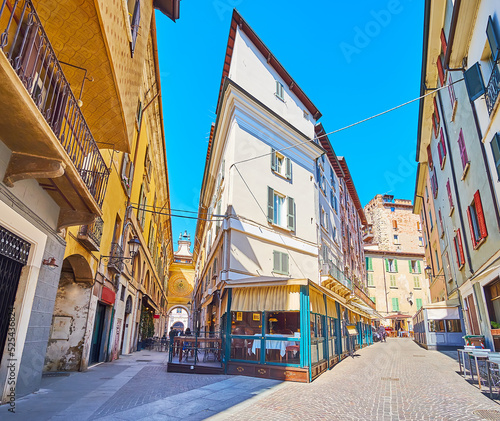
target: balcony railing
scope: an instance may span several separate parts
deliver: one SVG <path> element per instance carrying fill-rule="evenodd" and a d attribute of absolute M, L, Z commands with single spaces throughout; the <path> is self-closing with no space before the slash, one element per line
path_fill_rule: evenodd
<path fill-rule="evenodd" d="M 500 73 L 499 66 L 495 63 L 487 86 L 485 98 L 488 112 L 490 116 L 491 115 L 499 94 L 500 90 Z"/>
<path fill-rule="evenodd" d="M 345 273 L 341 271 L 336 264 L 331 261 L 328 261 L 323 264 L 323 268 L 322 272 L 323 274 L 327 274 L 351 290 L 353 289 L 352 285 L 352 281 L 343 274 Z"/>
<path fill-rule="evenodd" d="M 77 169 L 84 183 L 99 206 L 101 207 L 107 184 L 109 172 L 80 108 L 42 25 L 31 0 L 0 0 L 0 48 L 7 58 L 39 110 Z"/>
<path fill-rule="evenodd" d="M 99 251 L 102 235 L 103 226 L 103 222 L 102 218 L 98 217 L 92 225 L 81 225 L 78 234 L 78 239 L 83 242 L 93 251 Z"/>
<path fill-rule="evenodd" d="M 110 255 L 108 265 L 108 269 L 110 269 L 114 270 L 119 273 L 123 272 L 124 263 L 123 259 L 124 253 L 122 247 L 117 243 L 112 243 L 111 246 Z"/>

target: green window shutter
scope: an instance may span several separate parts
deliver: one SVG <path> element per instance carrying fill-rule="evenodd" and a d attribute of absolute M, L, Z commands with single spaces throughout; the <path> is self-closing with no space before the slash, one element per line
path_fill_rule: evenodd
<path fill-rule="evenodd" d="M 273 251 L 273 271 L 277 272 L 281 272 L 281 259 L 280 252 L 276 251 Z"/>
<path fill-rule="evenodd" d="M 418 298 L 417 297 L 416 302 L 417 310 L 419 310 L 422 306 L 422 299 Z"/>
<path fill-rule="evenodd" d="M 277 167 L 276 158 L 276 152 L 272 147 L 271 154 L 271 169 L 274 171 L 276 171 L 276 165 Z"/>
<path fill-rule="evenodd" d="M 289 158 L 285 158 L 286 166 L 286 177 L 287 179 L 291 179 L 292 170 L 291 159 Z"/>
<path fill-rule="evenodd" d="M 272 188 L 268 187 L 268 221 L 272 223 L 274 220 L 274 191 Z"/>
<path fill-rule="evenodd" d="M 394 264 L 395 272 L 399 272 L 398 271 L 397 259 L 394 259 Z"/>
<path fill-rule="evenodd" d="M 284 274 L 288 274 L 289 272 L 289 257 L 288 253 L 281 253 L 281 265 L 282 273 Z"/>
<path fill-rule="evenodd" d="M 368 270 L 369 266 L 369 259 L 370 258 L 366 257 L 365 258 L 366 269 Z"/>
<path fill-rule="evenodd" d="M 412 261 L 410 260 L 408 261 L 409 265 L 409 273 L 412 273 Z"/>
<path fill-rule="evenodd" d="M 372 257 L 369 257 L 369 267 L 370 271 L 373 271 L 373 261 Z"/>
<path fill-rule="evenodd" d="M 389 263 L 388 259 L 385 259 L 385 262 L 386 272 L 389 272 Z"/>
<path fill-rule="evenodd" d="M 420 275 L 421 271 L 421 263 L 418 259 L 417 264 L 418 272 Z"/>
<path fill-rule="evenodd" d="M 374 302 L 372 303 L 376 303 L 376 297 L 370 297 L 370 299 Z"/>
<path fill-rule="evenodd" d="M 295 220 L 296 222 L 295 213 L 295 208 L 294 199 L 288 196 L 287 201 L 288 199 L 287 218 L 287 225 L 289 230 L 295 231 Z"/>
<path fill-rule="evenodd" d="M 398 298 L 392 298 L 392 311 L 396 312 L 399 311 L 399 302 Z"/>

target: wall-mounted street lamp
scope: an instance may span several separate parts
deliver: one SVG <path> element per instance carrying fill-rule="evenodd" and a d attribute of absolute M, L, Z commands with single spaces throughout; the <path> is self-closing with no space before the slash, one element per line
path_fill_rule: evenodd
<path fill-rule="evenodd" d="M 430 280 L 431 284 L 433 282 L 433 278 L 437 278 L 441 277 L 445 278 L 445 276 L 443 275 L 433 275 L 433 273 L 432 269 L 428 264 L 424 269 L 425 272 Z"/>
<path fill-rule="evenodd" d="M 411 290 L 408 297 L 407 298 L 408 303 L 409 301 L 410 306 L 414 305 L 413 304 L 413 293 Z"/>
<path fill-rule="evenodd" d="M 132 264 L 132 277 L 134 270 L 133 264 L 135 256 L 138 254 L 141 244 L 138 238 L 136 236 L 128 241 L 129 253 L 128 257 L 123 256 L 123 251 L 119 248 L 120 251 L 116 253 L 113 253 L 113 248 L 111 252 L 112 254 L 108 256 L 100 256 L 100 262 L 108 262 L 108 267 L 111 265 L 115 267 L 120 266 L 120 271 L 123 267 L 123 263 L 126 261 L 130 261 Z"/>

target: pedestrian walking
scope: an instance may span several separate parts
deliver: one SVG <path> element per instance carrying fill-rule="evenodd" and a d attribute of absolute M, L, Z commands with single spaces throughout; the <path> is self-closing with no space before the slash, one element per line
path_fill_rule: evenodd
<path fill-rule="evenodd" d="M 380 337 L 380 341 L 382 342 L 386 342 L 386 333 L 385 329 L 383 325 L 380 325 L 378 329 L 378 333 Z"/>

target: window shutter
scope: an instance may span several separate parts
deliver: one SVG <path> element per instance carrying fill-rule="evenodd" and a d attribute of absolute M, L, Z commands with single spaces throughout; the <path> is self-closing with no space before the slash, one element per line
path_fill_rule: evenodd
<path fill-rule="evenodd" d="M 421 264 L 419 260 L 417 262 L 418 273 L 421 273 Z"/>
<path fill-rule="evenodd" d="M 500 45 L 499 39 L 495 30 L 495 25 L 493 21 L 491 16 L 489 16 L 488 21 L 487 27 L 486 31 L 487 37 L 492 54 L 493 61 L 497 61 L 499 53 Z"/>
<path fill-rule="evenodd" d="M 435 137 L 437 138 L 438 134 L 438 128 L 435 113 L 433 113 L 431 117 L 432 124 L 434 136 Z"/>
<path fill-rule="evenodd" d="M 433 163 L 431 149 L 430 143 L 427 147 L 427 151 L 428 163 L 431 170 L 433 169 Z"/>
<path fill-rule="evenodd" d="M 463 247 L 462 242 L 460 229 L 457 229 L 457 235 L 459 248 L 460 258 L 460 265 L 463 265 L 465 262 Z"/>
<path fill-rule="evenodd" d="M 277 272 L 281 272 L 281 259 L 280 252 L 276 251 L 273 251 L 273 271 Z"/>
<path fill-rule="evenodd" d="M 132 18 L 131 25 L 132 36 L 131 49 L 131 53 L 132 57 L 133 57 L 135 49 L 138 33 L 140 22 L 140 0 L 136 0 L 136 1 Z M 139 128 L 140 126 L 140 119 L 139 122 Z"/>
<path fill-rule="evenodd" d="M 435 96 L 433 99 L 434 109 L 435 116 L 437 125 L 439 125 L 440 121 L 440 119 L 437 104 Z"/>
<path fill-rule="evenodd" d="M 221 171 L 221 180 L 224 180 L 225 174 L 225 159 L 222 160 Z"/>
<path fill-rule="evenodd" d="M 438 153 L 440 165 L 442 167 L 443 162 L 443 158 L 441 142 L 439 142 L 438 145 Z"/>
<path fill-rule="evenodd" d="M 446 145 L 445 142 L 443 129 L 441 129 L 440 138 L 441 143 L 442 143 L 443 154 L 445 157 L 447 153 L 446 149 Z"/>
<path fill-rule="evenodd" d="M 475 248 L 477 244 L 476 238 L 473 225 L 471 212 L 470 205 L 467 209 L 467 215 L 470 228 L 471 236 L 474 249 Z"/>
<path fill-rule="evenodd" d="M 272 223 L 274 220 L 274 191 L 272 188 L 268 187 L 268 221 Z"/>
<path fill-rule="evenodd" d="M 126 152 L 123 157 L 121 174 L 122 180 L 126 178 L 127 178 L 127 165 L 129 161 L 129 156 Z"/>
<path fill-rule="evenodd" d="M 411 260 L 408 261 L 409 265 L 409 273 L 413 273 L 412 262 Z"/>
<path fill-rule="evenodd" d="M 271 152 L 271 169 L 274 171 L 276 171 L 276 152 L 272 147 Z"/>
<path fill-rule="evenodd" d="M 484 214 L 483 211 L 481 199 L 479 189 L 474 195 L 474 201 L 478 220 L 481 239 L 487 237 L 488 234 L 487 231 Z"/>
<path fill-rule="evenodd" d="M 290 157 L 285 159 L 286 163 L 286 177 L 287 179 L 291 179 L 292 173 L 292 166 Z"/>
<path fill-rule="evenodd" d="M 493 152 L 494 161 L 499 181 L 500 181 L 500 134 L 496 133 L 492 140 L 491 144 L 492 154 Z"/>
<path fill-rule="evenodd" d="M 447 192 L 450 206 L 450 208 L 453 208 L 454 205 L 453 204 L 452 192 L 451 191 L 450 181 L 448 178 L 446 185 Z"/>
<path fill-rule="evenodd" d="M 369 267 L 370 271 L 373 271 L 373 261 L 371 257 L 369 259 Z"/>
<path fill-rule="evenodd" d="M 444 80 L 445 82 L 444 75 L 443 65 L 442 63 L 441 56 L 438 56 L 437 60 L 437 64 L 438 72 L 439 79 L 441 86 L 444 86 Z"/>
<path fill-rule="evenodd" d="M 385 259 L 386 272 L 389 272 L 389 263 L 388 259 Z"/>
<path fill-rule="evenodd" d="M 444 55 L 446 54 L 447 46 L 446 38 L 445 36 L 444 29 L 442 29 L 440 35 L 441 43 L 443 54 Z"/>
<path fill-rule="evenodd" d="M 422 299 L 418 298 L 416 300 L 417 311 L 418 310 L 421 308 L 422 308 Z"/>
<path fill-rule="evenodd" d="M 288 274 L 289 272 L 289 257 L 288 253 L 280 253 L 281 255 L 281 272 L 284 274 Z"/>
<path fill-rule="evenodd" d="M 288 202 L 288 212 L 287 219 L 288 229 L 295 231 L 296 226 L 295 225 L 296 221 L 295 214 L 295 208 L 294 199 L 290 197 L 287 198 Z"/>
<path fill-rule="evenodd" d="M 394 264 L 395 272 L 399 272 L 398 271 L 397 259 L 394 259 Z"/>

